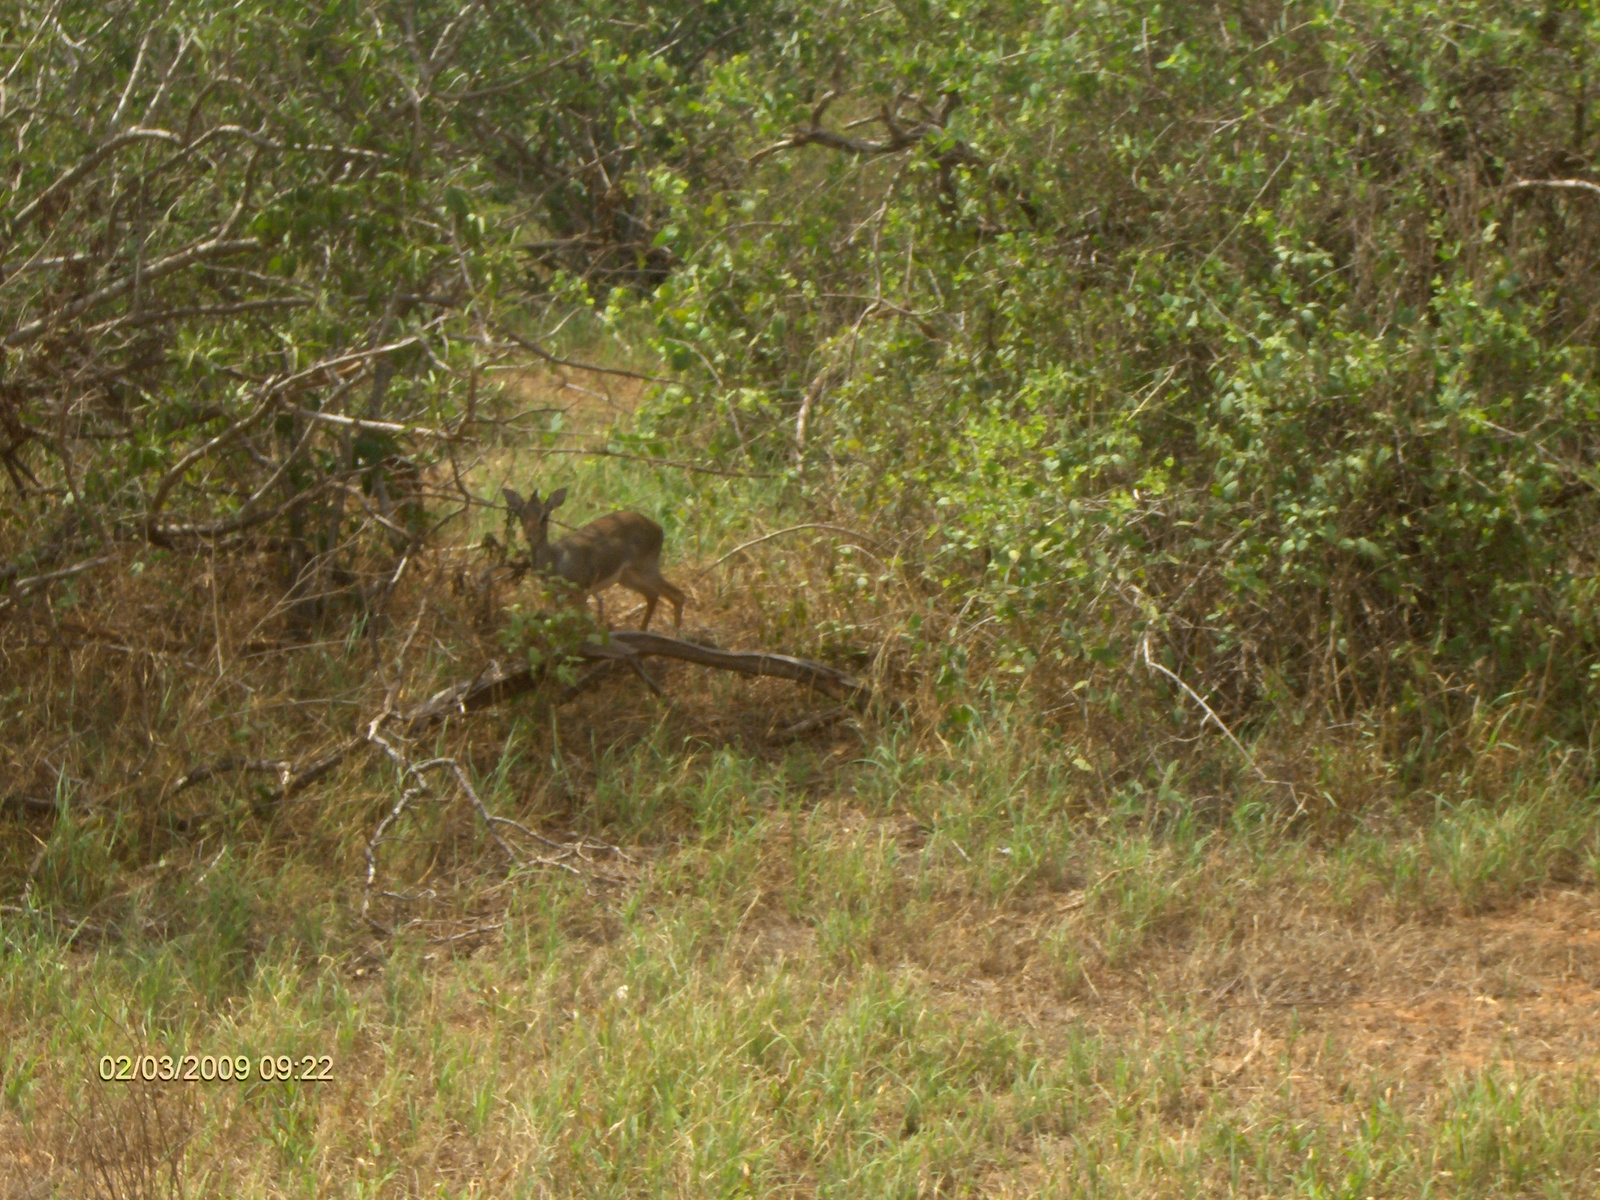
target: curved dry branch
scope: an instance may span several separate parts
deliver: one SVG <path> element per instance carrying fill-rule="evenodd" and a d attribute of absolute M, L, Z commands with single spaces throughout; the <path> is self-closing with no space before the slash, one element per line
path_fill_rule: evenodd
<path fill-rule="evenodd" d="M 37 339 L 54 325 L 73 319 L 97 306 L 127 294 L 139 287 L 198 263 L 261 249 L 261 241 L 256 238 L 230 238 L 220 236 L 196 244 L 157 260 L 140 271 L 100 288 L 86 296 L 19 327 L 0 342 L 6 348 L 17 349 Z"/>
<path fill-rule="evenodd" d="M 749 548 L 788 533 L 810 529 L 823 529 L 848 535 L 876 546 L 880 544 L 876 539 L 844 527 L 826 523 L 805 523 L 778 530 L 740 544 L 706 567 L 697 572 L 697 576 L 706 574 L 734 556 Z"/>
<path fill-rule="evenodd" d="M 646 657 L 666 657 L 747 675 L 786 678 L 862 707 L 872 698 L 868 685 L 847 673 L 818 662 L 770 652 L 727 651 L 645 631 L 613 631 L 607 645 L 585 645 L 574 651 L 578 657 L 600 664 L 619 662 L 634 664 Z M 441 691 L 403 716 L 404 725 L 412 736 L 452 714 L 476 712 L 537 688 L 547 674 L 524 663 L 504 664 L 494 660 L 474 678 Z M 594 674 L 563 691 L 560 703 L 575 697 Z"/>
<path fill-rule="evenodd" d="M 134 128 L 115 135 L 103 142 L 26 204 L 10 222 L 9 235 L 15 239 L 35 218 L 49 210 L 52 203 L 119 149 L 134 142 L 152 140 L 182 145 L 182 138 L 166 130 Z"/>
<path fill-rule="evenodd" d="M 560 447 L 544 447 L 535 452 L 541 455 L 569 455 L 583 457 L 605 457 L 640 462 L 656 467 L 664 467 L 688 471 L 692 473 L 707 474 L 731 478 L 756 479 L 773 479 L 782 477 L 777 473 L 763 472 L 747 472 L 678 460 L 633 454 L 602 448 Z"/>
<path fill-rule="evenodd" d="M 749 652 L 727 651 L 645 631 L 623 631 L 611 634 L 612 646 L 620 644 L 641 657 L 658 656 L 675 658 L 701 665 L 748 675 L 784 678 L 816 688 L 838 698 L 860 705 L 870 700 L 871 693 L 866 684 L 847 673 L 819 662 L 768 652 Z"/>
<path fill-rule="evenodd" d="M 1600 196 L 1600 184 L 1581 179 L 1544 179 L 1542 180 L 1520 180 L 1507 185 L 1506 190 L 1512 192 L 1541 188 L 1587 192 Z"/>
<path fill-rule="evenodd" d="M 771 652 L 729 651 L 645 631 L 614 631 L 606 645 L 585 644 L 574 653 L 592 664 L 554 698 L 561 705 L 575 698 L 616 665 L 638 666 L 643 657 L 666 657 L 750 676 L 784 678 L 818 689 L 861 710 L 873 699 L 869 686 L 852 675 L 822 663 Z M 333 771 L 357 750 L 377 746 L 394 753 L 380 733 L 391 722 L 408 737 L 415 737 L 450 715 L 480 711 L 536 689 L 549 676 L 545 665 L 534 668 L 524 662 L 508 664 L 492 660 L 473 678 L 437 692 L 427 700 L 402 713 L 392 707 L 393 695 L 380 713 L 355 736 L 296 770 L 278 762 L 267 764 L 282 778 L 282 785 L 263 802 L 267 805 L 290 799 Z M 223 766 L 193 768 L 168 789 L 168 795 L 217 776 Z M 240 765 L 230 760 L 224 764 L 230 769 Z"/>
<path fill-rule="evenodd" d="M 555 355 L 531 340 L 500 324 L 496 324 L 495 328 L 518 346 L 544 361 L 553 365 L 605 375 L 614 376 L 667 385 L 676 384 L 678 380 L 623 369 L 576 361 Z"/>
<path fill-rule="evenodd" d="M 749 160 L 751 166 L 773 153 L 815 145 L 862 157 L 876 157 L 912 148 L 927 140 L 944 135 L 949 118 L 961 101 L 959 93 L 946 91 L 936 112 L 923 108 L 921 118 L 908 124 L 901 124 L 900 110 L 906 99 L 902 96 L 892 105 L 884 105 L 875 116 L 858 123 L 880 123 L 885 131 L 885 137 L 878 141 L 871 141 L 826 128 L 820 123 L 828 108 L 837 97 L 837 93 L 829 90 L 813 109 L 809 126 L 795 130 L 787 137 L 756 152 Z M 977 161 L 969 149 L 958 143 L 961 152 Z"/>

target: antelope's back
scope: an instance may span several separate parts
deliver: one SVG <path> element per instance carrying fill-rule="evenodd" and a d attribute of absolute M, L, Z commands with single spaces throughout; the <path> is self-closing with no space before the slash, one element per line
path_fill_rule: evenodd
<path fill-rule="evenodd" d="M 613 579 L 625 566 L 658 558 L 663 545 L 664 535 L 660 526 L 644 515 L 630 511 L 620 511 L 603 516 L 561 539 L 559 546 L 562 557 L 560 571 L 565 577 L 584 584 Z M 578 580 L 579 573 L 587 578 Z"/>

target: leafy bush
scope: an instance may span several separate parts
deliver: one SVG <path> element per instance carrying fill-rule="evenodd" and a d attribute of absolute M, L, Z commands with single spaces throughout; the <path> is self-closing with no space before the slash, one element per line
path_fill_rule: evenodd
<path fill-rule="evenodd" d="M 830 27 L 820 6 L 796 18 L 814 34 L 717 67 L 707 104 L 750 153 L 748 172 L 718 196 L 659 180 L 658 194 L 674 201 L 684 264 L 653 296 L 659 348 L 694 384 L 661 397 L 660 428 L 714 427 L 723 446 L 798 465 L 814 497 L 880 513 L 920 575 L 964 604 L 976 591 L 1017 642 L 1105 662 L 1128 661 L 1151 628 L 1172 665 L 1193 668 L 1235 706 L 1316 688 L 1336 707 L 1495 696 L 1525 677 L 1572 702 L 1588 694 L 1594 614 L 1595 254 L 1600 188 L 1590 182 L 1587 104 L 1599 25 L 1587 11 L 1482 3 L 1364 3 L 1248 3 L 1223 9 L 1157 3 L 893 4 Z"/>

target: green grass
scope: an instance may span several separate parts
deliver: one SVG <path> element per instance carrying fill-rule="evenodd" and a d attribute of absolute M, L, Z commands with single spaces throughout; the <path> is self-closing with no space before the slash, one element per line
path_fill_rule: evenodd
<path fill-rule="evenodd" d="M 633 847 L 643 867 L 629 886 L 606 888 L 559 873 L 482 874 L 466 886 L 501 907 L 502 933 L 466 953 L 403 936 L 383 945 L 362 936 L 334 885 L 294 921 L 271 913 L 274 898 L 318 896 L 293 848 L 226 851 L 181 886 L 186 931 L 68 946 L 40 917 L 4 915 L 5 1119 L 14 1145 L 56 1136 L 66 1162 L 93 1163 L 139 1110 L 184 1112 L 189 1195 L 803 1195 L 1046 1194 L 1066 1196 L 1310 1195 L 1581 1196 L 1594 1186 L 1600 1153 L 1600 1092 L 1589 1073 L 1549 1074 L 1498 1064 L 1416 1080 L 1317 1051 L 1294 1011 L 1258 1013 L 1270 1045 L 1225 1079 L 1241 1049 L 1218 1007 L 1177 987 L 1174 963 L 1230 953 L 1230 928 L 1272 916 L 1292 896 L 1336 920 L 1340 896 L 1361 892 L 1395 919 L 1538 891 L 1575 845 L 1594 854 L 1594 804 L 1444 805 L 1379 857 L 1360 834 L 1330 841 L 1215 827 L 1199 835 L 1177 815 L 1097 809 L 1061 774 L 1006 770 L 1028 754 L 1018 743 L 975 739 L 947 757 L 886 742 L 833 775 L 819 796 L 804 751 L 773 761 L 725 748 L 674 752 L 660 732 L 595 760 L 594 802 L 581 823 Z M 333 1083 L 167 1084 L 141 1090 L 95 1077 L 100 1055 L 160 1050 L 177 1053 L 333 1055 Z M 61 823 L 49 856 L 82 863 L 87 832 Z M 486 774 L 483 794 L 508 806 L 515 762 Z M 1494 848 L 1509 839 L 1536 849 L 1512 854 Z"/>

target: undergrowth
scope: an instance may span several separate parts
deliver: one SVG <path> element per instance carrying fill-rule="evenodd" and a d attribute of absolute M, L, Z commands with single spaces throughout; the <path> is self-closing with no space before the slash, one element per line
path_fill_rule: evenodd
<path fill-rule="evenodd" d="M 559 861 L 508 857 L 446 780 L 396 821 L 367 887 L 367 845 L 405 783 L 383 755 L 356 756 L 300 795 L 281 797 L 278 763 L 302 762 L 372 718 L 386 698 L 420 699 L 504 651 L 477 589 L 488 518 L 418 562 L 381 613 L 289 642 L 236 564 L 167 558 L 80 591 L 75 607 L 8 623 L 5 754 L 25 788 L 5 818 L 0 1148 L 9 1195 L 640 1195 L 1585 1195 L 1600 1157 L 1600 1096 L 1585 1070 L 1473 1032 L 1420 1068 L 1351 1033 L 1338 1014 L 1450 979 L 1509 1004 L 1557 951 L 1535 938 L 1464 956 L 1451 946 L 1550 903 L 1581 925 L 1600 882 L 1600 815 L 1589 753 L 1540 738 L 1525 701 L 1512 698 L 1425 761 L 1404 761 L 1382 713 L 1320 726 L 1286 714 L 1231 740 L 1142 669 L 1084 689 L 940 680 L 904 649 L 916 610 L 908 592 L 864 590 L 830 532 L 805 528 L 718 559 L 766 532 L 806 523 L 766 481 L 661 472 L 607 459 L 560 465 L 577 521 L 621 505 L 656 514 L 669 531 L 666 573 L 690 590 L 689 635 L 828 658 L 868 674 L 889 703 L 785 736 L 819 702 L 784 683 L 666 670 L 664 702 L 624 675 L 559 708 L 538 694 L 448 721 L 405 753 L 460 762 L 486 809 L 583 853 Z M 248 1058 L 248 1082 L 101 1081 L 102 1061 L 146 1055 Z M 490 452 L 469 482 L 480 494 L 558 470 L 507 448 Z M 261 1081 L 259 1062 L 329 1057 L 327 1081 Z M 537 606 L 533 585 L 501 582 L 491 600 Z M 1600 983 L 1600 956 L 1566 962 L 1567 977 Z"/>

